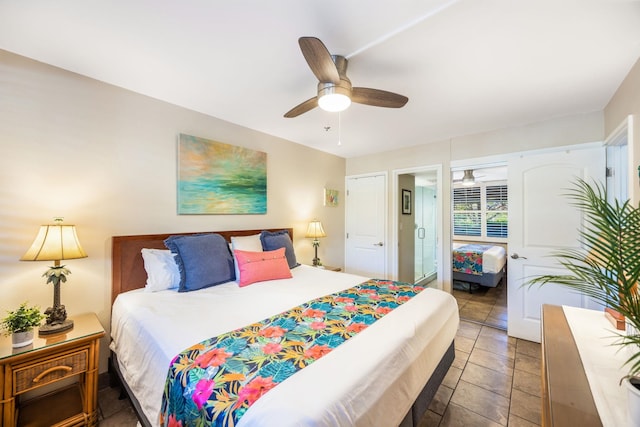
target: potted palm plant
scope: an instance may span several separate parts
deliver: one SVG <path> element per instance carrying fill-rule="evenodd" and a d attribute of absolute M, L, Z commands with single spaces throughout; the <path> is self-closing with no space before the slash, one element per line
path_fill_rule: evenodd
<path fill-rule="evenodd" d="M 624 316 L 627 328 L 618 343 L 630 349 L 630 356 L 626 363 L 630 371 L 622 380 L 626 385 L 628 392 L 629 407 L 632 425 L 640 425 L 640 333 L 640 297 L 638 293 L 638 284 L 640 280 L 640 208 L 633 206 L 629 200 L 609 202 L 605 188 L 598 184 L 590 185 L 583 180 L 578 180 L 574 188 L 570 189 L 567 195 L 583 214 L 584 226 L 580 233 L 581 244 L 584 249 L 566 249 L 557 251 L 553 255 L 569 273 L 562 275 L 545 275 L 536 277 L 528 281 L 529 285 L 543 285 L 547 283 L 554 283 L 569 287 L 583 293 L 607 307 Z"/>
<path fill-rule="evenodd" d="M 15 311 L 8 311 L 6 316 L 0 321 L 0 325 L 5 331 L 5 335 L 12 335 L 12 345 L 14 348 L 28 345 L 33 342 L 34 333 L 33 329 L 38 326 L 44 317 L 37 306 L 28 307 L 27 302 L 23 302 Z"/>

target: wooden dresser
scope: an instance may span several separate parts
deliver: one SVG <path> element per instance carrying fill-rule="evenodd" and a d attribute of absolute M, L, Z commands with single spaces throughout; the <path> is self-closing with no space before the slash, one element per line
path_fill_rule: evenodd
<path fill-rule="evenodd" d="M 22 426 L 49 426 L 64 427 L 97 425 L 97 390 L 99 347 L 100 338 L 106 334 L 94 313 L 69 317 L 74 320 L 74 328 L 59 334 L 35 337 L 33 344 L 15 349 L 11 347 L 11 336 L 0 336 L 0 425 L 5 427 Z M 44 395 L 31 398 L 25 397 L 46 390 Z"/>
<path fill-rule="evenodd" d="M 592 427 L 602 426 L 578 350 L 563 310 L 561 306 L 549 305 L 542 306 L 542 426 L 562 427 L 567 426 Z"/>

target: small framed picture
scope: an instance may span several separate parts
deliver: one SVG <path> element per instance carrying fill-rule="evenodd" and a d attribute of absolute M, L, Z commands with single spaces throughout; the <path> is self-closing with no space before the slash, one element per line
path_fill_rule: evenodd
<path fill-rule="evenodd" d="M 324 206 L 333 207 L 339 206 L 338 205 L 338 199 L 339 191 L 337 190 L 325 188 L 324 191 Z"/>
<path fill-rule="evenodd" d="M 411 190 L 403 189 L 402 190 L 402 214 L 405 215 L 411 215 L 412 211 L 412 197 Z"/>

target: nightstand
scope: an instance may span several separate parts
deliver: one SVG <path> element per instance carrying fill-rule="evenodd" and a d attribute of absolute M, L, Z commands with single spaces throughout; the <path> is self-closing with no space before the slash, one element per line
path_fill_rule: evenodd
<path fill-rule="evenodd" d="M 35 337 L 33 344 L 19 348 L 12 348 L 10 336 L 0 336 L 0 426 L 55 426 L 59 427 L 84 426 L 94 426 L 98 424 L 97 405 L 98 365 L 99 361 L 99 341 L 106 333 L 94 313 L 69 317 L 74 321 L 73 329 L 57 334 Z M 47 394 L 27 399 L 25 394 L 45 387 Z"/>

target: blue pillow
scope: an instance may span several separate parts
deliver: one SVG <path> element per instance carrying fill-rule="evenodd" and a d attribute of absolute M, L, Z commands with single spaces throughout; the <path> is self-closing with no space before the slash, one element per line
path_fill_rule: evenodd
<path fill-rule="evenodd" d="M 262 245 L 264 251 L 271 251 L 285 247 L 285 254 L 289 268 L 294 268 L 300 265 L 297 261 L 292 242 L 289 234 L 287 230 L 276 231 L 278 232 L 261 231 L 260 238 Z"/>
<path fill-rule="evenodd" d="M 180 272 L 179 292 L 186 292 L 200 289 L 235 280 L 234 261 L 228 245 L 222 235 L 210 233 L 208 234 L 186 235 L 171 236 L 164 241 L 165 245 L 176 255 L 175 259 Z"/>

